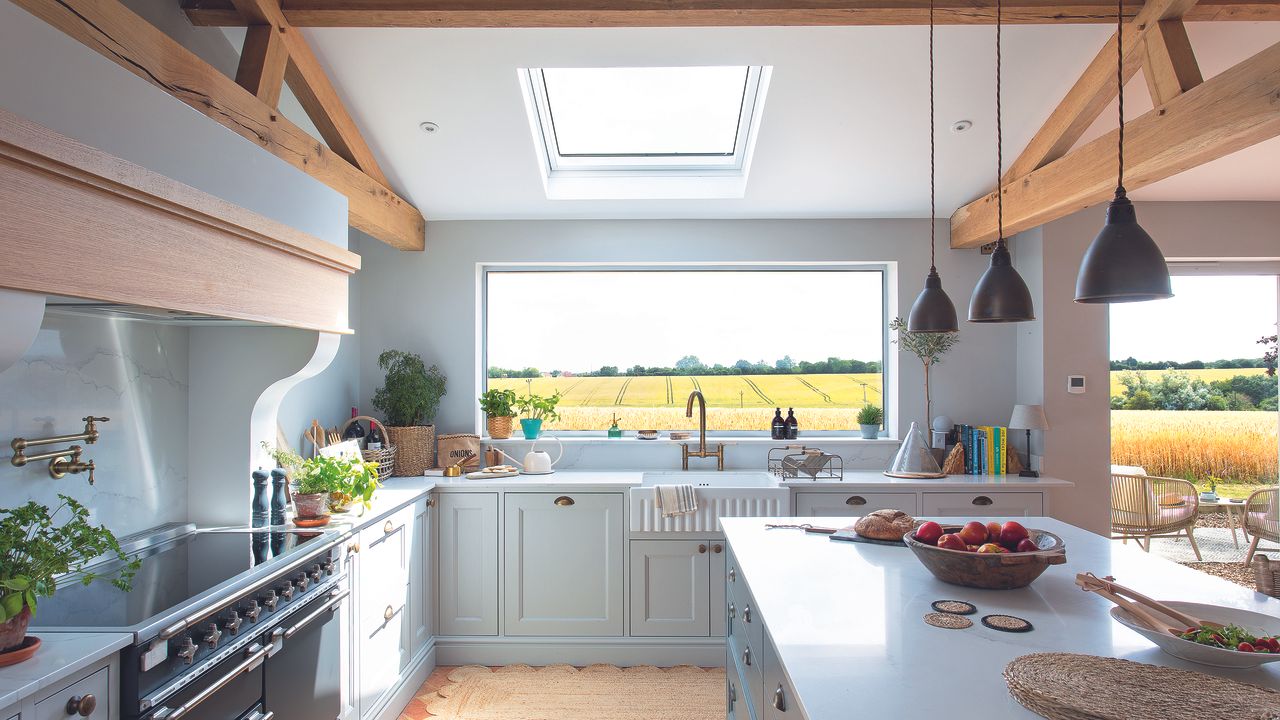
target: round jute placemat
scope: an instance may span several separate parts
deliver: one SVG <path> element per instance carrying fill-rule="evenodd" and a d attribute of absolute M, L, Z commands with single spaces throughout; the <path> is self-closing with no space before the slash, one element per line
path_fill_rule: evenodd
<path fill-rule="evenodd" d="M 1202 673 L 1111 658 L 1062 653 L 1038 653 L 1018 657 L 1007 665 L 1003 674 L 1012 696 L 1028 709 L 1052 720 L 1204 720 L 1220 718 L 1235 720 L 1274 720 L 1280 717 L 1280 692 Z"/>
<path fill-rule="evenodd" d="M 946 629 L 966 629 L 973 626 L 972 621 L 962 616 L 950 613 L 940 612 L 932 612 L 924 615 L 923 619 L 928 624 L 935 627 Z"/>

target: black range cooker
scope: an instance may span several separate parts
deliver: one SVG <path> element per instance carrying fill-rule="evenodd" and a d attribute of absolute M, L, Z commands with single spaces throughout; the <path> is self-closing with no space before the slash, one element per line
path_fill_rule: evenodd
<path fill-rule="evenodd" d="M 127 552 L 143 560 L 129 593 L 100 582 L 85 586 L 68 577 L 53 597 L 41 603 L 36 630 L 130 632 L 135 641 L 121 653 L 120 709 L 123 717 L 132 720 L 307 720 L 337 717 L 340 711 L 339 610 L 348 595 L 341 557 L 342 531 L 254 530 L 196 530 L 190 525 L 168 526 L 123 543 Z"/>

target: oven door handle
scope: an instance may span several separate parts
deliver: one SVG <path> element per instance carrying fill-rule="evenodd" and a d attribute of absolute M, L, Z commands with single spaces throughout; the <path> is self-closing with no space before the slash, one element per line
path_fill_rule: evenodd
<path fill-rule="evenodd" d="M 255 643 L 246 650 L 246 656 L 244 660 L 227 673 L 184 703 L 176 708 L 162 707 L 152 715 L 153 720 L 179 720 L 240 676 L 257 668 L 267 655 L 268 649 Z"/>
<path fill-rule="evenodd" d="M 289 628 L 283 632 L 283 638 L 287 640 L 292 637 L 310 623 L 327 612 L 335 610 L 338 605 L 349 596 L 350 590 L 339 590 L 335 588 L 330 595 L 330 600 L 322 606 L 309 614 L 296 624 Z"/>

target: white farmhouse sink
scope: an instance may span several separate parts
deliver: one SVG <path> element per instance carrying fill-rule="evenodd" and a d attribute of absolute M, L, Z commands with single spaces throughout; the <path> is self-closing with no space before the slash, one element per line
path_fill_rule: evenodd
<path fill-rule="evenodd" d="M 777 479 L 768 473 L 761 471 L 698 472 L 672 471 L 668 472 L 647 472 L 642 475 L 641 486 L 630 488 L 630 530 L 637 532 L 721 532 L 719 519 L 723 517 L 762 517 L 785 516 L 790 514 L 789 489 L 779 486 Z M 665 518 L 656 505 L 656 486 L 666 484 L 694 484 L 699 508 L 693 513 Z"/>

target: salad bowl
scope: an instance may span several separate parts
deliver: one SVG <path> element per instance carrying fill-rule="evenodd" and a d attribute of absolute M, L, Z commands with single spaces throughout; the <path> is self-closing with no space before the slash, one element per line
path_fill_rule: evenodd
<path fill-rule="evenodd" d="M 1228 649 L 1190 640 L 1165 632 L 1157 632 L 1138 622 L 1131 614 L 1121 607 L 1112 607 L 1111 612 L 1113 619 L 1150 640 L 1168 654 L 1195 663 L 1224 668 L 1251 668 L 1267 663 L 1280 661 L 1280 653 L 1245 652 L 1235 649 Z M 1269 637 L 1280 636 L 1280 618 L 1256 612 L 1229 607 L 1177 601 L 1163 601 L 1165 605 L 1193 616 L 1223 624 L 1237 626 L 1251 635 Z"/>

